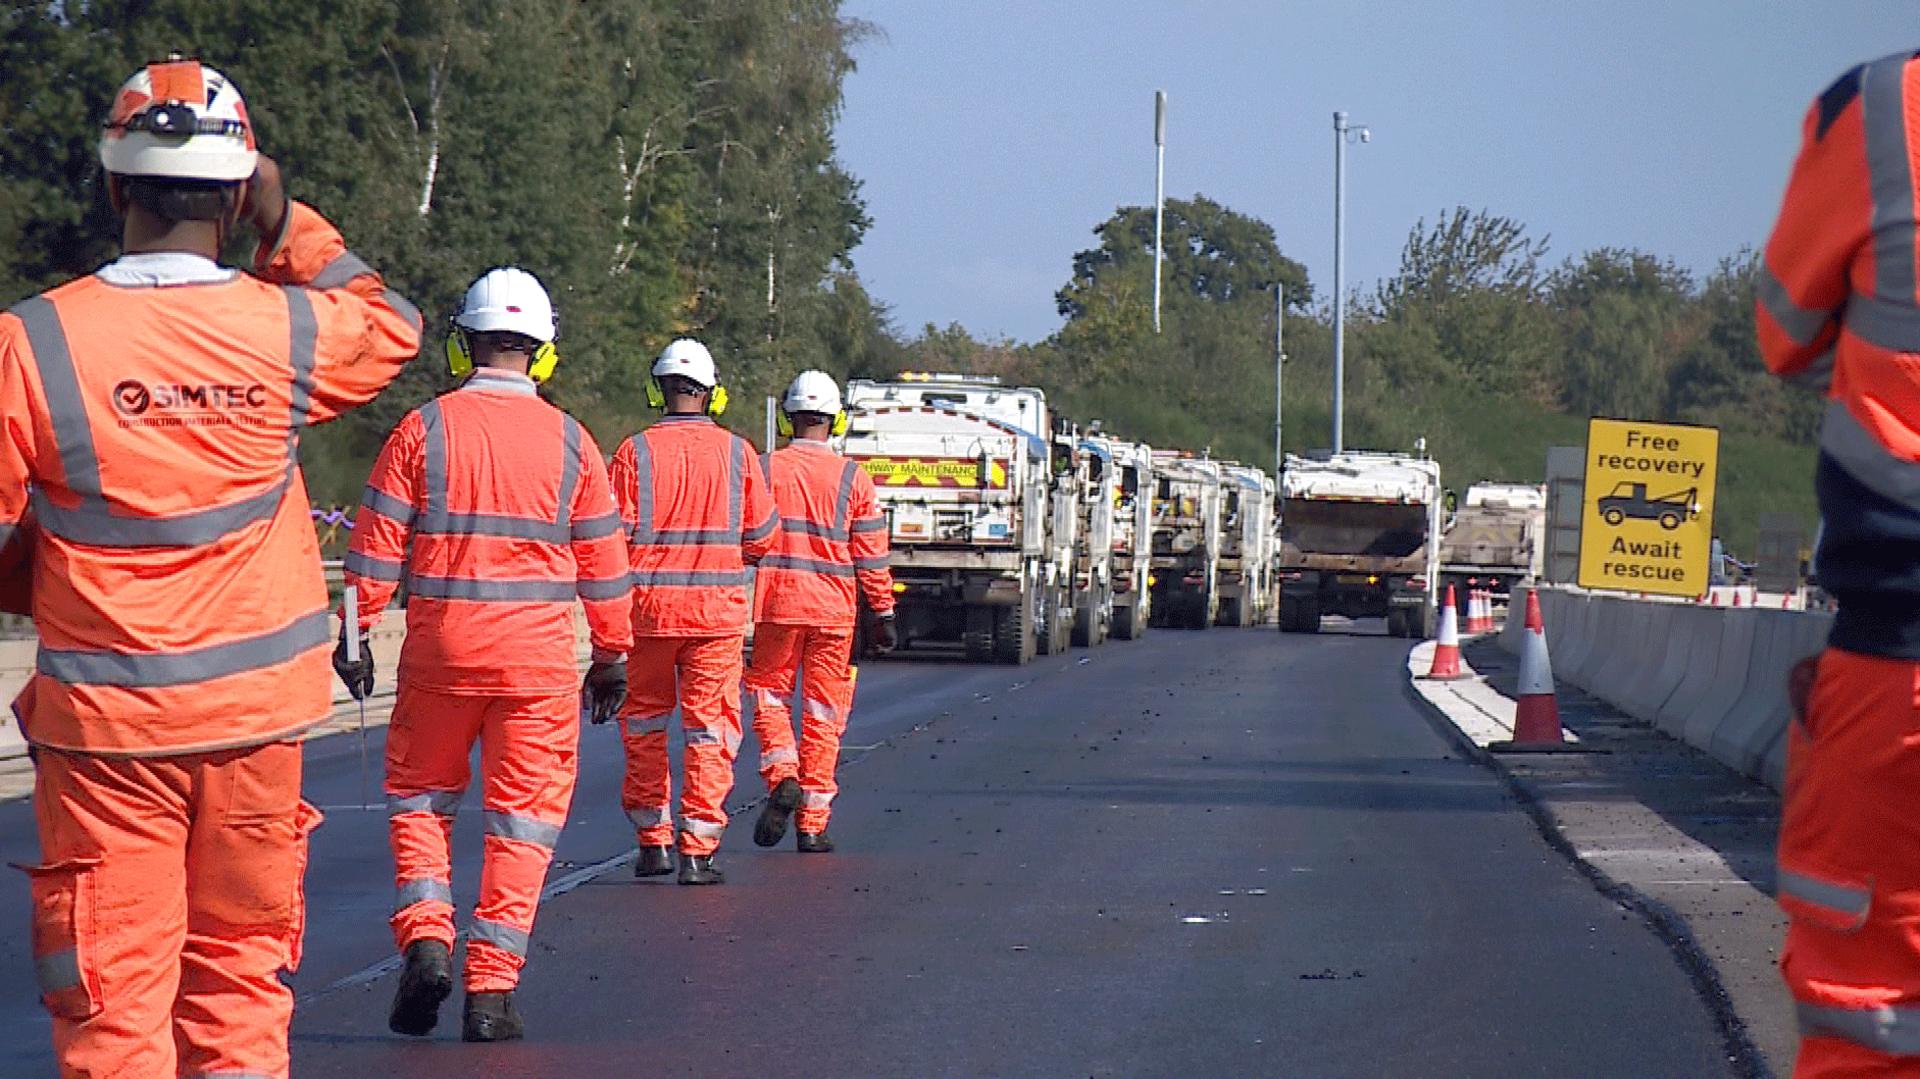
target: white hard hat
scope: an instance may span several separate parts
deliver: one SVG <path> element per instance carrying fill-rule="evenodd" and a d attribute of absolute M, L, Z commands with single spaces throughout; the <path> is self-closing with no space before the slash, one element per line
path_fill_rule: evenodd
<path fill-rule="evenodd" d="M 257 153 L 252 125 L 239 91 L 221 73 L 194 60 L 173 60 L 149 65 L 128 78 L 117 95 L 99 145 L 99 158 L 108 173 L 130 176 L 230 182 L 246 181 L 255 173 Z"/>
<path fill-rule="evenodd" d="M 839 387 L 831 376 L 819 370 L 807 370 L 798 375 L 787 388 L 781 407 L 789 415 L 800 412 L 818 413 L 831 416 L 842 411 L 842 399 Z"/>
<path fill-rule="evenodd" d="M 684 377 L 710 390 L 718 384 L 717 367 L 708 349 L 698 341 L 688 338 L 678 338 L 669 343 L 652 366 L 651 373 L 656 379 L 671 376 Z"/>
<path fill-rule="evenodd" d="M 471 332 L 513 332 L 544 342 L 553 342 L 557 334 L 556 317 L 549 294 L 534 275 L 522 269 L 511 267 L 490 269 L 469 287 L 459 309 L 453 317 L 454 324 Z"/>

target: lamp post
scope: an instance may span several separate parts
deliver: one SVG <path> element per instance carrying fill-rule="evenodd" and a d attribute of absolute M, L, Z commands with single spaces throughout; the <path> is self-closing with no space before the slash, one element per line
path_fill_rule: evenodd
<path fill-rule="evenodd" d="M 1274 433 L 1275 480 L 1277 485 L 1284 465 L 1284 457 L 1282 439 L 1283 411 L 1283 371 L 1284 359 L 1283 336 L 1284 312 L 1284 284 L 1275 283 L 1276 307 L 1275 357 L 1276 393 Z"/>
<path fill-rule="evenodd" d="M 1157 335 L 1161 329 L 1164 181 L 1166 113 L 1167 95 L 1163 90 L 1155 90 L 1155 116 L 1154 137 L 1156 150 L 1154 237 L 1153 327 Z"/>
<path fill-rule="evenodd" d="M 1344 277 L 1344 220 L 1345 182 L 1344 169 L 1346 145 L 1351 139 L 1363 143 L 1370 142 L 1370 128 L 1350 125 L 1346 111 L 1335 111 L 1334 116 L 1335 148 L 1335 190 L 1334 307 L 1332 449 L 1336 454 L 1343 451 L 1344 376 L 1344 314 L 1345 300 Z"/>

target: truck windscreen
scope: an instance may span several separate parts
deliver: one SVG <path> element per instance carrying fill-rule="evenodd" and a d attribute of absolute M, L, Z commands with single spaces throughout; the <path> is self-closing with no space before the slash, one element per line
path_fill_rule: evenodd
<path fill-rule="evenodd" d="M 1282 513 L 1282 542 L 1299 549 L 1324 554 L 1401 558 L 1411 556 L 1423 547 L 1427 521 L 1427 507 L 1412 505 L 1290 499 L 1285 501 Z"/>

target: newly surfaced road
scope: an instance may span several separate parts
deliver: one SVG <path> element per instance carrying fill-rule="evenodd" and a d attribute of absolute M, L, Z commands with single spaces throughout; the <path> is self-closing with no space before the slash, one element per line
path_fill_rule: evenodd
<path fill-rule="evenodd" d="M 1719 1030 L 1665 944 L 1550 851 L 1499 781 L 1444 741 L 1404 691 L 1405 645 L 1368 628 L 1307 638 L 1262 630 L 1157 633 L 1012 669 L 913 659 L 868 664 L 847 742 L 831 857 L 753 848 L 749 837 L 760 791 L 749 737 L 722 861 L 728 884 L 696 889 L 630 877 L 631 834 L 618 808 L 619 746 L 611 728 L 586 732 L 582 781 L 519 996 L 531 1032 L 525 1043 L 461 1045 L 456 994 L 434 1039 L 412 1042 L 388 1034 L 390 868 L 382 813 L 360 809 L 358 740 L 333 737 L 310 746 L 309 798 L 331 809 L 314 849 L 307 954 L 296 985 L 295 1074 L 302 1077 L 655 1075 L 1707 1076 L 1728 1073 Z M 0 1074 L 51 1074 L 44 1023 L 30 997 L 23 879 L 5 885 L 0 957 L 17 975 L 0 981 Z M 456 892 L 470 905 L 479 845 L 477 793 L 459 818 Z M 27 805 L 0 806 L 0 854 L 32 857 Z"/>

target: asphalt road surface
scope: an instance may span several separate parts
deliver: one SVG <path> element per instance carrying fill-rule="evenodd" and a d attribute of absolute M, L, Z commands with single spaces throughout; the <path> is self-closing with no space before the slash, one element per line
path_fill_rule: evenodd
<path fill-rule="evenodd" d="M 1015 668 L 908 659 L 867 664 L 845 750 L 831 857 L 754 848 L 749 835 L 761 791 L 748 738 L 721 862 L 728 884 L 695 889 L 630 877 L 631 833 L 617 805 L 621 753 L 610 727 L 585 733 L 582 778 L 518 998 L 530 1030 L 525 1042 L 476 1047 L 459 1043 L 457 992 L 431 1040 L 389 1035 L 391 873 L 382 812 L 362 810 L 358 738 L 327 738 L 309 745 L 308 798 L 328 809 L 308 879 L 310 917 L 294 1035 L 295 1074 L 302 1077 L 655 1075 L 1066 1076 L 1706 1076 L 1728 1073 L 1719 1030 L 1664 944 L 1549 850 L 1495 777 L 1458 754 L 1410 701 L 1403 684 L 1405 645 L 1363 627 L 1309 637 L 1258 630 L 1164 631 Z M 45 1020 L 31 996 L 23 876 L 0 887 L 0 964 L 0 1075 L 51 1075 Z M 458 818 L 455 891 L 471 904 L 480 844 L 477 789 Z M 0 805 L 0 855 L 20 863 L 34 858 L 29 805 Z"/>

